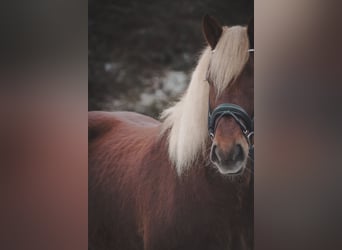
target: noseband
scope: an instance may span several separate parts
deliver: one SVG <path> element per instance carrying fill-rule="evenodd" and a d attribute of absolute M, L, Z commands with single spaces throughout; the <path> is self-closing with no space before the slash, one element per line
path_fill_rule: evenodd
<path fill-rule="evenodd" d="M 208 129 L 210 138 L 213 140 L 218 123 L 221 118 L 225 116 L 231 116 L 239 126 L 243 133 L 246 139 L 249 146 L 249 153 L 250 157 L 254 162 L 254 143 L 253 139 L 254 133 L 254 118 L 251 118 L 245 110 L 240 106 L 235 104 L 229 103 L 224 103 L 219 105 L 211 112 L 209 106 L 208 113 Z M 249 53 L 254 52 L 254 49 L 249 49 L 248 51 Z"/>
<path fill-rule="evenodd" d="M 238 105 L 230 103 L 224 103 L 216 107 L 212 112 L 208 111 L 208 129 L 210 138 L 213 139 L 214 137 L 218 122 L 222 117 L 227 116 L 231 116 L 236 122 L 239 126 L 243 133 L 250 147 L 252 147 L 253 143 L 252 138 L 254 134 L 254 122 L 243 108 Z"/>

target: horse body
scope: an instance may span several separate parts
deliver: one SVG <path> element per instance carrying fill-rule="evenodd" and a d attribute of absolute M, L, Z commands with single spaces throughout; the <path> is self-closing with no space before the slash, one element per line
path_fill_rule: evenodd
<path fill-rule="evenodd" d="M 253 249 L 253 175 L 248 157 L 248 151 L 250 147 L 249 132 L 245 123 L 254 112 L 253 97 L 253 57 L 248 56 L 248 36 L 251 32 L 244 27 L 221 28 L 213 18 L 208 17 L 204 18 L 204 32 L 209 45 L 204 51 L 194 72 L 188 89 L 180 101 L 162 113 L 162 123 L 146 116 L 129 112 L 89 112 L 89 250 L 231 250 Z M 215 110 L 211 120 L 212 128 L 208 135 L 208 112 Z M 235 110 L 224 110 L 233 106 L 226 103 L 234 103 Z M 218 114 L 216 107 L 221 108 Z"/>
<path fill-rule="evenodd" d="M 143 159 L 146 156 L 143 154 L 145 148 L 149 148 L 158 132 L 158 122 L 148 117 L 137 114 L 121 112 L 119 113 L 95 112 L 91 112 L 89 116 L 89 123 L 90 129 L 89 140 L 89 198 L 92 202 L 89 205 L 90 249 L 142 249 L 141 237 L 137 229 L 139 210 L 137 207 L 139 188 L 136 181 L 141 170 Z M 91 240 L 96 238 L 96 242 Z"/>
<path fill-rule="evenodd" d="M 201 161 L 184 176 L 180 178 L 171 166 L 167 152 L 166 137 L 160 135 L 160 123 L 148 117 L 132 113 L 121 113 L 91 112 L 89 120 L 98 127 L 110 127 L 108 131 L 91 139 L 89 146 L 89 178 L 90 194 L 89 198 L 92 202 L 89 207 L 90 249 L 144 249 L 149 250 L 166 249 L 208 249 L 242 249 L 241 246 L 247 245 L 252 229 L 244 230 L 243 220 L 247 225 L 250 218 L 246 217 L 245 209 L 251 209 L 246 190 L 251 186 L 246 184 L 246 180 L 238 184 L 228 181 L 211 168 L 205 167 Z M 245 178 L 251 178 L 247 172 Z M 252 211 L 246 213 L 251 215 Z"/>

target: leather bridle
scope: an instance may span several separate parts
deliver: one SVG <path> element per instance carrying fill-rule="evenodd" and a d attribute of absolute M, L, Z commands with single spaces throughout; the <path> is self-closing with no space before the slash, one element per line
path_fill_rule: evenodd
<path fill-rule="evenodd" d="M 213 139 L 214 137 L 218 122 L 222 117 L 227 116 L 231 116 L 239 126 L 243 133 L 250 147 L 253 146 L 254 125 L 254 121 L 250 117 L 246 111 L 240 106 L 235 104 L 229 103 L 223 103 L 216 107 L 212 112 L 208 111 L 208 129 L 210 138 Z"/>

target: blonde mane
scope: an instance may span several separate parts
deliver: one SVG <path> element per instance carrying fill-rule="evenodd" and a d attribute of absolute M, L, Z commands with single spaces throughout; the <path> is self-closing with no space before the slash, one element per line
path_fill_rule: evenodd
<path fill-rule="evenodd" d="M 162 113 L 161 118 L 163 120 L 162 129 L 162 134 L 168 133 L 168 151 L 171 162 L 175 165 L 178 175 L 180 175 L 191 166 L 200 154 L 204 154 L 208 138 L 208 110 L 209 84 L 205 81 L 207 76 L 211 79 L 219 94 L 240 74 L 249 57 L 248 51 L 249 45 L 246 27 L 238 26 L 229 27 L 223 27 L 223 31 L 218 43 L 213 54 L 209 46 L 205 49 L 200 58 L 199 62 L 192 75 L 191 81 L 188 88 L 182 98 L 172 107 L 167 109 Z"/>

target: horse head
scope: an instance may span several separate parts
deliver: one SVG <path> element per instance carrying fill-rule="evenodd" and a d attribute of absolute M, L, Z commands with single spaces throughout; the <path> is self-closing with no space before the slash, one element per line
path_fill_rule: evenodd
<path fill-rule="evenodd" d="M 242 173 L 246 166 L 250 150 L 253 146 L 253 140 L 254 128 L 253 124 L 254 110 L 254 30 L 254 22 L 252 19 L 244 32 L 226 27 L 222 27 L 216 19 L 207 15 L 203 20 L 203 33 L 206 40 L 212 51 L 207 76 L 207 81 L 209 85 L 209 107 L 208 124 L 209 134 L 212 140 L 210 155 L 210 160 L 217 168 L 221 174 L 227 174 L 232 175 Z"/>

